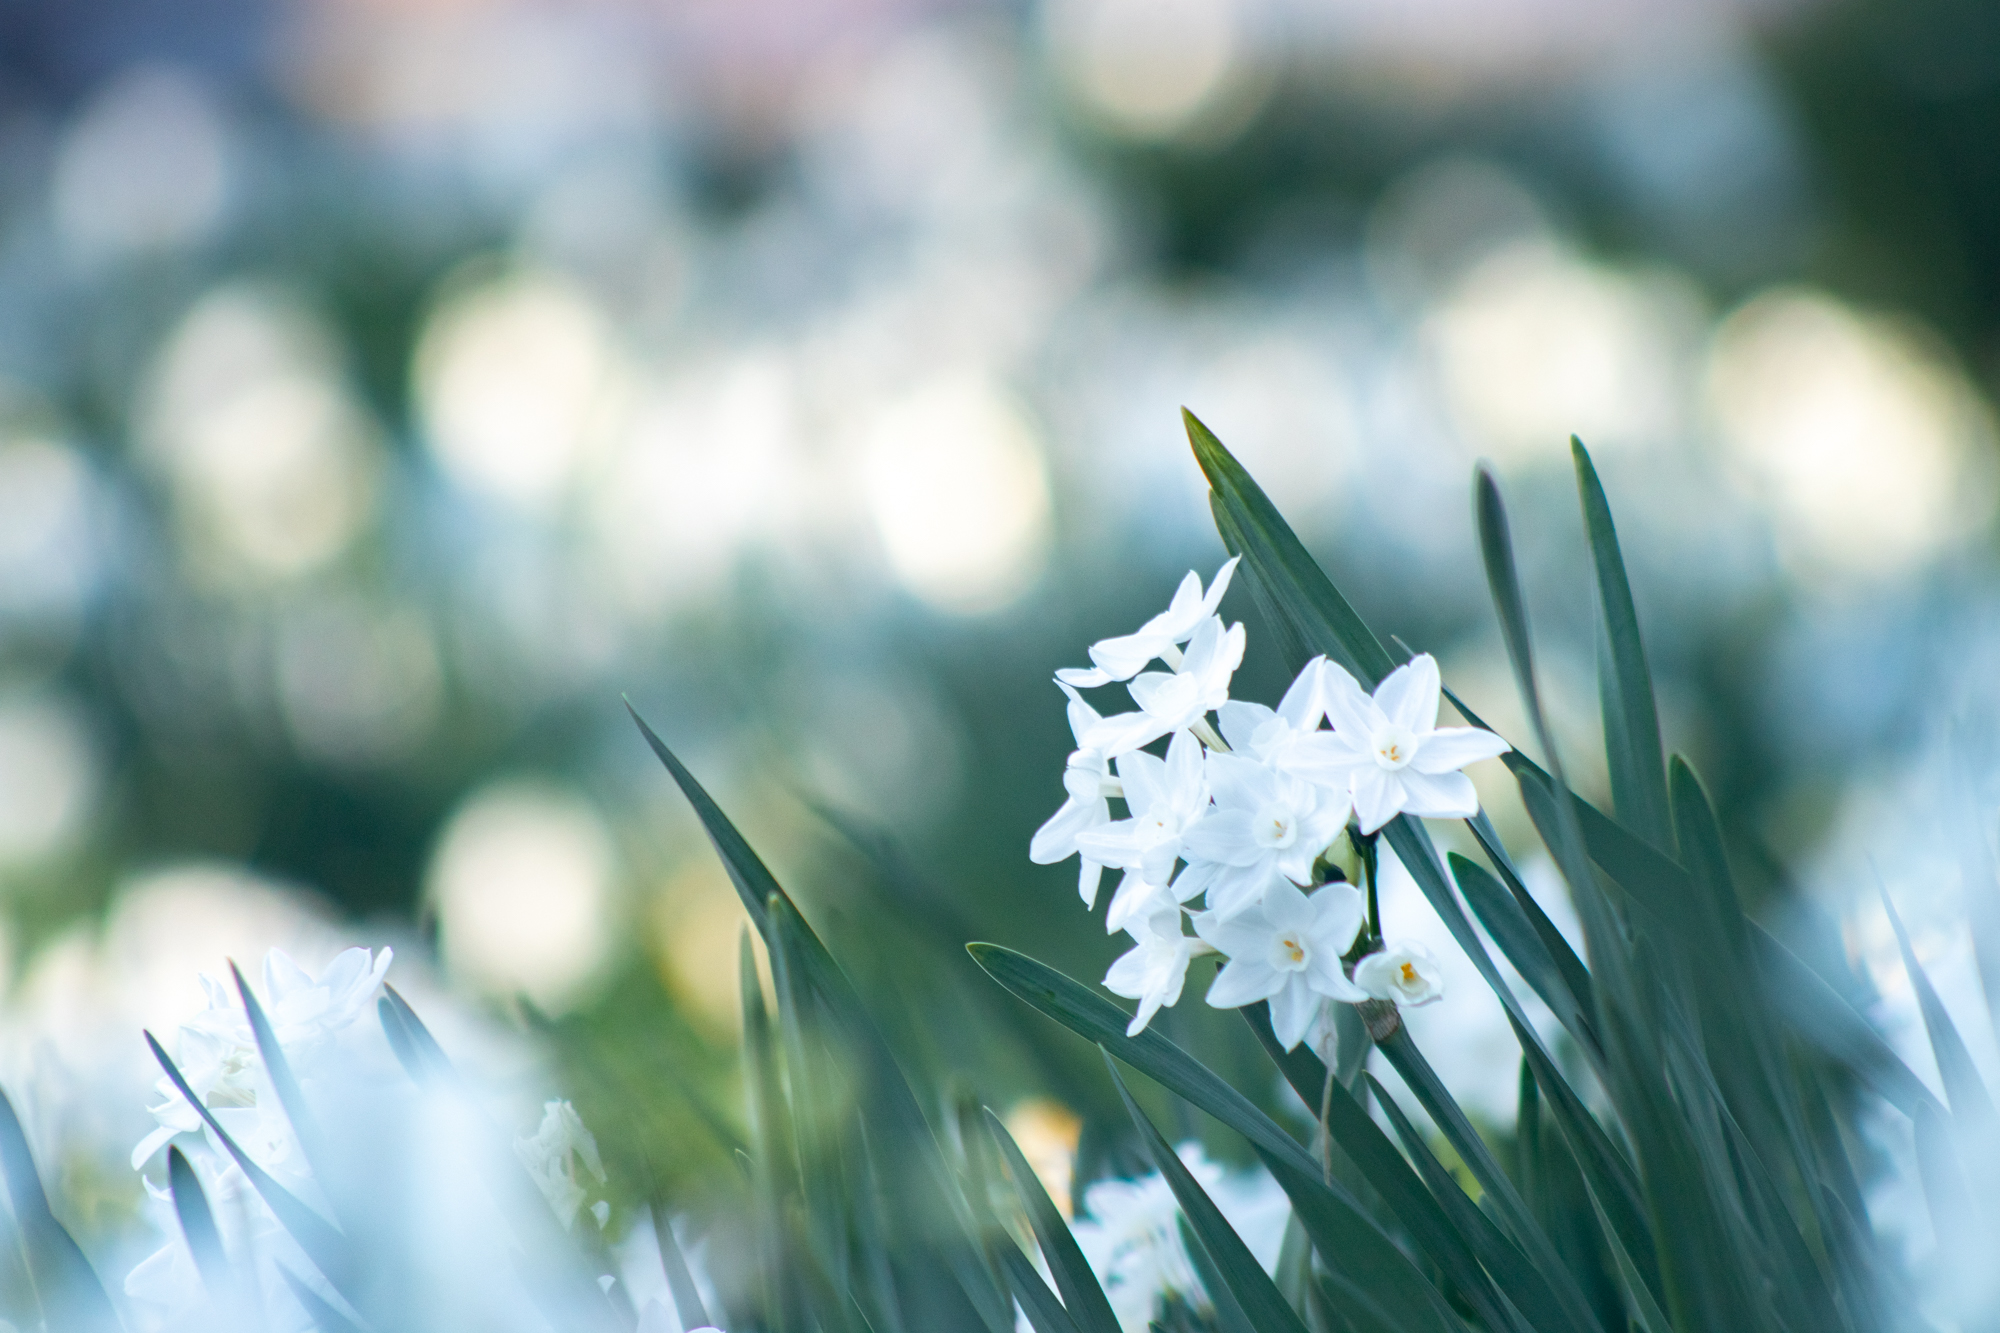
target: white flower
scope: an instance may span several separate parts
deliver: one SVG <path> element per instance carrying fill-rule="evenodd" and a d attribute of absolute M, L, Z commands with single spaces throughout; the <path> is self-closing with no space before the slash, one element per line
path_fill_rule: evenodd
<path fill-rule="evenodd" d="M 535 1136 L 515 1139 L 515 1152 L 566 1229 L 570 1228 L 587 1193 L 577 1180 L 577 1161 L 601 1184 L 607 1180 L 595 1140 L 568 1101 L 550 1101 L 545 1104 L 545 1114 Z"/>
<path fill-rule="evenodd" d="M 1146 1333 L 1150 1322 L 1161 1317 L 1165 1300 L 1176 1296 L 1205 1312 L 1211 1305 L 1181 1239 L 1178 1202 L 1163 1176 L 1150 1174 L 1135 1180 L 1109 1179 L 1094 1182 L 1083 1191 L 1083 1207 L 1071 1228 L 1080 1249 L 1099 1281 L 1124 1333 Z M 1231 1175 L 1208 1160 L 1197 1142 L 1180 1144 L 1177 1155 L 1246 1243 L 1267 1273 L 1275 1271 L 1290 1206 L 1281 1189 L 1263 1170 Z"/>
<path fill-rule="evenodd" d="M 1054 864 L 1078 853 L 1078 835 L 1110 821 L 1107 796 L 1118 792 L 1106 758 L 1100 751 L 1082 747 L 1084 734 L 1101 719 L 1098 713 L 1068 684 L 1058 682 L 1068 698 L 1067 712 L 1071 728 L 1080 748 L 1070 754 L 1063 774 L 1067 798 L 1063 806 L 1035 832 L 1030 848 L 1030 860 L 1037 864 Z M 1086 907 L 1094 907 L 1104 865 L 1085 855 L 1080 862 L 1079 893 Z"/>
<path fill-rule="evenodd" d="M 1189 964 L 1198 941 L 1182 932 L 1179 908 L 1170 904 L 1166 909 L 1140 918 L 1126 930 L 1136 946 L 1114 962 L 1102 982 L 1114 994 L 1140 1001 L 1138 1009 L 1127 1030 L 1127 1037 L 1137 1037 L 1161 1007 L 1175 1005 L 1182 993 Z"/>
<path fill-rule="evenodd" d="M 1363 833 L 1373 833 L 1401 812 L 1434 818 L 1469 817 L 1479 810 L 1473 782 L 1459 771 L 1464 765 L 1501 754 L 1512 748 L 1497 735 L 1479 728 L 1435 726 L 1442 693 L 1437 664 L 1425 653 L 1391 672 L 1370 698 L 1348 672 L 1329 662 L 1323 667 L 1324 701 L 1333 732 L 1316 732 L 1288 748 L 1276 761 L 1282 769 L 1325 787 L 1349 789 Z"/>
<path fill-rule="evenodd" d="M 262 1003 L 274 1033 L 291 1063 L 306 1061 L 366 1013 L 393 959 L 392 949 L 349 948 L 336 957 L 316 979 L 281 950 L 271 949 L 264 962 Z M 205 973 L 199 978 L 210 1006 L 178 1029 L 175 1059 L 191 1090 L 210 1108 L 245 1108 L 259 1105 L 265 1077 L 248 1017 L 233 986 Z M 150 1109 L 159 1126 L 136 1146 L 131 1163 L 138 1170 L 172 1137 L 204 1128 L 199 1114 L 164 1075 L 155 1083 L 162 1100 Z M 237 1126 L 225 1119 L 225 1125 L 234 1136 Z"/>
<path fill-rule="evenodd" d="M 1077 839 L 1080 851 L 1090 858 L 1136 873 L 1147 886 L 1166 886 L 1181 852 L 1183 836 L 1208 810 L 1209 798 L 1201 745 L 1189 732 L 1178 732 L 1169 744 L 1165 760 L 1140 750 L 1119 756 L 1116 765 L 1130 817 L 1081 832 Z"/>
<path fill-rule="evenodd" d="M 1351 810 L 1345 796 L 1276 771 L 1264 763 L 1232 754 L 1212 754 L 1204 765 L 1216 807 L 1185 834 L 1182 846 L 1191 864 L 1197 861 L 1215 863 L 1214 871 L 1204 867 L 1197 880 L 1206 888 L 1208 906 L 1225 919 L 1253 906 L 1268 885 L 1280 877 L 1302 885 L 1311 881 L 1313 861 L 1344 828 Z"/>
<path fill-rule="evenodd" d="M 1353 1003 L 1369 996 L 1345 976 L 1341 957 L 1359 935 L 1365 913 L 1361 894 L 1349 885 L 1328 883 L 1310 897 L 1285 880 L 1274 880 L 1257 905 L 1227 919 L 1212 911 L 1194 916 L 1196 933 L 1230 959 L 1208 989 L 1207 1002 L 1214 1008 L 1233 1008 L 1268 999 L 1274 1032 L 1287 1051 L 1297 1046 L 1319 1010 L 1323 997 Z"/>
<path fill-rule="evenodd" d="M 1162 736 L 1184 731 L 1204 721 L 1207 713 L 1227 702 L 1230 679 L 1244 656 L 1245 632 L 1241 622 L 1226 629 L 1218 617 L 1201 620 L 1177 669 L 1172 672 L 1144 672 L 1134 677 L 1127 686 L 1139 711 L 1105 717 L 1087 732 L 1082 743 L 1114 758 L 1137 749 Z"/>
<path fill-rule="evenodd" d="M 1421 1006 L 1443 997 L 1444 983 L 1435 958 L 1424 944 L 1414 941 L 1400 941 L 1361 959 L 1354 969 L 1354 982 L 1376 999 L 1393 1001 L 1403 1006 Z"/>
<path fill-rule="evenodd" d="M 1259 703 L 1231 699 L 1216 709 L 1220 732 L 1234 753 L 1268 763 L 1290 748 L 1292 744 L 1314 733 L 1325 713 L 1323 673 L 1327 660 L 1319 655 L 1306 664 L 1287 691 L 1276 710 Z"/>
<path fill-rule="evenodd" d="M 1150 619 L 1135 633 L 1098 642 L 1088 650 L 1095 667 L 1058 670 L 1057 680 L 1083 689 L 1130 679 L 1155 657 L 1173 661 L 1177 645 L 1189 641 L 1202 621 L 1215 614 L 1240 558 L 1233 557 L 1219 569 L 1205 596 L 1197 573 L 1191 570 L 1180 584 L 1166 611 Z"/>

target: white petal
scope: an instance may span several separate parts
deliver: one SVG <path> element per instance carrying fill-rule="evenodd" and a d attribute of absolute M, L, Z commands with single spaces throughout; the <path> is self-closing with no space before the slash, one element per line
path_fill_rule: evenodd
<path fill-rule="evenodd" d="M 1280 771 L 1311 783 L 1326 793 L 1347 793 L 1355 772 L 1363 767 L 1376 767 L 1372 753 L 1356 745 L 1346 733 L 1318 731 L 1293 743 L 1275 758 L 1275 764 Z"/>
<path fill-rule="evenodd" d="M 1162 891 L 1139 874 L 1128 872 L 1122 878 L 1107 909 L 1106 926 L 1108 934 L 1123 930 L 1134 920 L 1149 917 L 1158 907 Z"/>
<path fill-rule="evenodd" d="M 1165 765 L 1163 760 L 1149 753 L 1137 751 L 1119 757 L 1116 762 L 1118 775 L 1123 785 L 1128 810 L 1136 817 L 1166 803 Z"/>
<path fill-rule="evenodd" d="M 1276 881 L 1268 864 L 1261 857 L 1259 862 L 1250 866 L 1221 868 L 1207 887 L 1207 902 L 1213 916 L 1221 922 L 1252 913 L 1262 905 L 1268 891 Z M 1258 930 L 1268 932 L 1268 926 L 1259 924 Z"/>
<path fill-rule="evenodd" d="M 1273 933 L 1269 923 L 1263 919 L 1261 912 L 1251 911 L 1232 917 L 1213 911 L 1194 914 L 1190 922 L 1198 936 L 1227 957 L 1258 955 Z"/>
<path fill-rule="evenodd" d="M 1093 909 L 1101 884 L 1101 879 L 1105 866 L 1086 857 L 1081 859 L 1078 885 L 1079 895 L 1087 909 Z"/>
<path fill-rule="evenodd" d="M 1432 818 L 1468 818 L 1478 812 L 1478 800 L 1473 781 L 1463 773 L 1424 774 L 1405 769 L 1397 775 L 1405 792 L 1403 809 L 1412 814 Z"/>
<path fill-rule="evenodd" d="M 1242 809 L 1254 808 L 1267 803 L 1274 789 L 1276 775 L 1264 764 L 1242 754 L 1215 754 L 1209 758 L 1207 774 L 1210 792 L 1220 807 Z"/>
<path fill-rule="evenodd" d="M 1420 654 L 1390 673 L 1380 684 L 1374 694 L 1374 701 L 1387 720 L 1410 731 L 1422 734 L 1435 727 L 1441 694 L 1441 681 L 1435 660 L 1429 653 Z"/>
<path fill-rule="evenodd" d="M 1274 878 L 1263 899 L 1263 916 L 1274 929 L 1310 929 L 1317 915 L 1306 895 L 1296 886 L 1281 879 Z"/>
<path fill-rule="evenodd" d="M 1285 985 L 1285 976 L 1257 956 L 1240 956 L 1233 958 L 1223 967 L 1210 987 L 1205 1000 L 1214 1008 L 1233 1008 L 1269 998 Z"/>
<path fill-rule="evenodd" d="M 1227 873 L 1228 868 L 1219 863 L 1197 859 L 1190 862 L 1172 882 L 1170 887 L 1175 900 L 1184 903 L 1206 891 L 1219 875 Z"/>
<path fill-rule="evenodd" d="M 1099 667 L 1089 668 L 1064 668 L 1056 670 L 1055 677 L 1059 683 L 1077 688 L 1092 688 L 1111 683 L 1115 678 Z"/>
<path fill-rule="evenodd" d="M 1308 730 L 1317 726 L 1325 711 L 1324 695 L 1326 687 L 1323 672 L 1328 663 L 1323 655 L 1314 658 L 1305 665 L 1287 690 L 1275 712 L 1298 729 Z"/>
<path fill-rule="evenodd" d="M 1066 713 L 1073 735 L 1079 738 L 1102 717 L 1095 708 L 1082 698 L 1078 692 L 1077 683 L 1065 680 L 1065 671 L 1058 671 L 1057 676 L 1059 687 L 1066 696 Z M 1094 681 L 1090 684 L 1101 684 L 1109 681 Z"/>
<path fill-rule="evenodd" d="M 1182 845 L 1191 858 L 1238 867 L 1253 865 L 1264 858 L 1264 849 L 1257 845 L 1252 835 L 1253 812 L 1242 808 L 1227 809 L 1217 807 L 1183 835 Z"/>
<path fill-rule="evenodd" d="M 1088 654 L 1108 681 L 1126 680 L 1140 671 L 1170 642 L 1158 634 L 1142 633 L 1104 640 L 1092 645 Z"/>
<path fill-rule="evenodd" d="M 1403 809 L 1404 792 L 1400 773 L 1388 771 L 1376 766 L 1366 766 L 1355 769 L 1353 791 L 1355 813 L 1364 834 L 1376 832 Z"/>
<path fill-rule="evenodd" d="M 1232 750 L 1247 753 L 1257 729 L 1275 715 L 1269 707 L 1253 702 L 1233 699 L 1224 703 L 1217 711 L 1220 732 Z"/>
<path fill-rule="evenodd" d="M 1471 763 L 1501 755 L 1512 749 L 1511 745 L 1495 734 L 1484 729 L 1468 727 L 1438 728 L 1422 738 L 1410 766 L 1420 773 L 1437 774 L 1458 770 Z"/>
<path fill-rule="evenodd" d="M 1327 660 L 1322 669 L 1321 684 L 1321 701 L 1328 719 L 1337 732 L 1355 748 L 1364 749 L 1370 745 L 1373 734 L 1383 720 L 1375 703 L 1350 673 L 1337 664 Z"/>
<path fill-rule="evenodd" d="M 1034 864 L 1055 864 L 1075 853 L 1077 836 L 1098 823 L 1090 805 L 1071 798 L 1036 831 L 1031 840 L 1029 858 Z"/>
<path fill-rule="evenodd" d="M 1270 997 L 1270 1017 L 1274 1033 L 1282 1047 L 1288 1051 L 1297 1047 L 1317 1014 L 1321 1001 L 1306 983 L 1302 974 L 1292 974 L 1282 988 Z"/>
<path fill-rule="evenodd" d="M 1185 818 L 1195 813 L 1208 799 L 1204 776 L 1204 747 L 1190 732 L 1177 732 L 1169 744 L 1164 767 L 1166 796 L 1169 807 Z"/>
<path fill-rule="evenodd" d="M 1170 724 L 1164 724 L 1146 712 L 1134 712 L 1107 717 L 1092 727 L 1080 741 L 1083 746 L 1115 758 L 1137 750 L 1173 729 Z"/>
<path fill-rule="evenodd" d="M 1201 610 L 1204 615 L 1214 615 L 1226 591 L 1230 585 L 1233 575 L 1240 561 L 1241 556 L 1234 556 L 1224 563 L 1217 572 L 1201 602 Z"/>
<path fill-rule="evenodd" d="M 1363 925 L 1366 913 L 1365 898 L 1353 885 L 1330 883 L 1316 890 L 1308 899 L 1313 913 L 1310 937 L 1316 948 L 1340 954 L 1351 948 Z"/>
<path fill-rule="evenodd" d="M 1370 992 L 1350 981 L 1344 973 L 1338 955 L 1315 955 L 1306 971 L 1308 983 L 1315 992 L 1327 998 L 1346 1003 L 1357 1003 L 1370 997 Z"/>
<path fill-rule="evenodd" d="M 1198 572 L 1190 570 L 1178 585 L 1166 612 L 1148 625 L 1161 621 L 1168 621 L 1176 628 L 1190 626 L 1203 615 L 1213 610 L 1204 608 L 1202 584 Z M 1186 637 L 1182 634 L 1175 637 Z"/>

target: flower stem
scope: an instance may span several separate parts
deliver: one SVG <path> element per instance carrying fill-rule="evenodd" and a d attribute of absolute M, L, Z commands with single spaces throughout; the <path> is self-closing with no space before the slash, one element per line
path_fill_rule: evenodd
<path fill-rule="evenodd" d="M 1368 932 L 1371 942 L 1379 943 L 1382 939 L 1377 886 L 1377 841 L 1379 834 L 1356 835 L 1355 842 L 1362 865 L 1365 884 Z"/>

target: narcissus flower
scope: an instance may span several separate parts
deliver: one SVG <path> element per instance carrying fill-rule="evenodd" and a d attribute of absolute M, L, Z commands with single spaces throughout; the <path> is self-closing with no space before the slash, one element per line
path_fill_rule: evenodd
<path fill-rule="evenodd" d="M 1182 931 L 1180 909 L 1170 904 L 1165 909 L 1140 918 L 1127 929 L 1136 946 L 1111 964 L 1103 983 L 1111 993 L 1139 1001 L 1139 1009 L 1127 1028 L 1127 1037 L 1137 1037 L 1161 1007 L 1177 1004 L 1183 989 L 1187 970 L 1196 949 L 1207 947 Z"/>
<path fill-rule="evenodd" d="M 1164 760 L 1141 750 L 1119 756 L 1117 767 L 1130 817 L 1083 831 L 1076 840 L 1083 855 L 1138 874 L 1149 885 L 1166 886 L 1181 852 L 1184 835 L 1208 810 L 1209 798 L 1201 744 L 1189 733 L 1179 732 L 1170 743 Z"/>
<path fill-rule="evenodd" d="M 1030 843 L 1030 860 L 1037 864 L 1053 864 L 1079 853 L 1078 838 L 1082 833 L 1111 822 L 1107 798 L 1119 791 L 1103 753 L 1082 746 L 1083 735 L 1101 719 L 1098 713 L 1069 684 L 1060 685 L 1068 699 L 1067 712 L 1072 731 L 1080 747 L 1069 756 L 1063 777 L 1067 798 L 1063 806 L 1038 829 Z M 1094 907 L 1105 865 L 1084 855 L 1079 875 L 1079 893 L 1086 907 Z"/>
<path fill-rule="evenodd" d="M 1196 934 L 1230 959 L 1210 986 L 1206 1001 L 1215 1008 L 1233 1008 L 1268 999 L 1274 1033 L 1286 1050 L 1298 1046 L 1325 999 L 1356 1003 L 1369 995 L 1345 976 L 1341 957 L 1359 935 L 1365 913 L 1362 895 L 1347 884 L 1327 884 L 1310 896 L 1280 878 L 1267 887 L 1260 903 L 1230 918 L 1211 911 L 1194 916 Z"/>
<path fill-rule="evenodd" d="M 1219 569 L 1205 595 L 1197 572 L 1190 571 L 1179 586 L 1167 610 L 1151 618 L 1135 633 L 1097 642 L 1089 650 L 1093 668 L 1066 668 L 1056 672 L 1058 681 L 1085 689 L 1131 678 L 1157 657 L 1177 666 L 1178 645 L 1190 641 L 1201 622 L 1215 614 L 1240 558 L 1234 556 Z"/>
<path fill-rule="evenodd" d="M 1461 770 L 1465 765 L 1507 752 L 1512 746 L 1493 733 L 1475 727 L 1436 727 L 1442 687 L 1435 659 L 1424 653 L 1389 674 L 1370 697 L 1347 671 L 1329 661 L 1321 670 L 1325 711 L 1335 730 L 1314 733 L 1290 747 L 1275 761 L 1281 769 L 1324 787 L 1349 790 L 1362 832 L 1374 833 L 1399 813 L 1438 818 L 1469 817 L 1479 810 L 1475 788 Z"/>
<path fill-rule="evenodd" d="M 1404 940 L 1359 960 L 1354 969 L 1354 982 L 1374 998 L 1393 1001 L 1402 1006 L 1417 1006 L 1430 1003 L 1444 996 L 1444 983 L 1435 958 L 1423 944 Z"/>
<path fill-rule="evenodd" d="M 1299 740 L 1312 735 L 1325 714 L 1323 674 L 1327 659 L 1319 655 L 1305 665 L 1286 692 L 1276 711 L 1260 703 L 1231 699 L 1217 709 L 1219 730 L 1234 753 L 1269 763 Z"/>
<path fill-rule="evenodd" d="M 1205 721 L 1207 713 L 1227 703 L 1230 680 L 1243 657 L 1246 633 L 1241 623 L 1225 628 L 1218 617 L 1210 617 L 1200 621 L 1175 672 L 1143 672 L 1132 678 L 1128 687 L 1139 711 L 1106 717 L 1088 731 L 1082 743 L 1115 758 L 1171 733 L 1183 732 Z"/>
<path fill-rule="evenodd" d="M 1197 861 L 1215 863 L 1215 868 L 1202 867 L 1208 906 L 1225 918 L 1251 907 L 1269 884 L 1279 877 L 1300 884 L 1310 882 L 1313 862 L 1345 826 L 1351 809 L 1344 793 L 1318 787 L 1252 759 L 1232 754 L 1212 754 L 1205 767 L 1216 807 L 1184 835 L 1183 844 L 1191 864 Z"/>

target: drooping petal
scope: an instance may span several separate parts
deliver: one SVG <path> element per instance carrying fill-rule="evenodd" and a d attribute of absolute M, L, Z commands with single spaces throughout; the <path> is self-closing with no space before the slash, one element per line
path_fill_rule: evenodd
<path fill-rule="evenodd" d="M 1374 701 L 1389 722 L 1420 735 L 1435 727 L 1441 695 L 1441 680 L 1435 660 L 1429 653 L 1416 656 L 1383 679 L 1374 694 Z"/>
<path fill-rule="evenodd" d="M 1385 770 L 1375 765 L 1366 765 L 1354 769 L 1353 786 L 1353 800 L 1356 817 L 1364 834 L 1376 832 L 1403 809 L 1404 791 L 1401 772 Z"/>
<path fill-rule="evenodd" d="M 1233 699 L 1224 703 L 1217 711 L 1220 732 L 1232 750 L 1247 753 L 1251 750 L 1253 738 L 1261 726 L 1276 715 L 1266 706 L 1255 702 Z"/>
<path fill-rule="evenodd" d="M 1101 641 L 1091 646 L 1089 654 L 1093 662 L 1109 681 L 1127 680 L 1140 671 L 1157 656 L 1168 641 L 1159 635 L 1142 633 L 1123 636 Z"/>
<path fill-rule="evenodd" d="M 1080 742 L 1084 733 L 1101 718 L 1099 712 L 1081 697 L 1076 686 L 1062 679 L 1063 673 L 1058 671 L 1058 683 L 1066 697 L 1066 715 L 1074 737 Z"/>
<path fill-rule="evenodd" d="M 1432 818 L 1468 818 L 1477 813 L 1479 807 L 1476 790 L 1471 779 L 1461 772 L 1426 774 L 1405 769 L 1398 774 L 1404 791 L 1403 809 L 1412 814 Z"/>
<path fill-rule="evenodd" d="M 1055 673 L 1055 677 L 1059 684 L 1082 689 L 1098 687 L 1112 682 L 1114 677 L 1104 670 L 1097 667 L 1088 668 L 1060 668 Z"/>
<path fill-rule="evenodd" d="M 1436 774 L 1458 770 L 1471 763 L 1501 755 L 1512 749 L 1511 745 L 1493 732 L 1474 727 L 1449 727 L 1438 729 L 1422 737 L 1417 752 L 1409 765 L 1419 773 Z"/>
<path fill-rule="evenodd" d="M 1309 987 L 1303 974 L 1289 974 L 1283 987 L 1270 996 L 1270 1017 L 1274 1034 L 1283 1048 L 1288 1051 L 1297 1047 L 1317 1014 L 1321 1003 L 1320 997 Z"/>
<path fill-rule="evenodd" d="M 1374 701 L 1353 676 L 1337 663 L 1326 661 L 1321 668 L 1321 700 L 1327 718 L 1334 728 L 1353 748 L 1365 750 L 1383 719 Z"/>
<path fill-rule="evenodd" d="M 1080 862 L 1078 889 L 1080 898 L 1087 909 L 1093 909 L 1101 886 L 1101 878 L 1106 867 L 1100 863 L 1085 857 Z"/>
<path fill-rule="evenodd" d="M 1309 984 L 1316 993 L 1330 999 L 1346 1003 L 1356 1003 L 1369 998 L 1370 993 L 1346 977 L 1339 954 L 1316 952 L 1305 972 Z"/>
<path fill-rule="evenodd" d="M 1078 835 L 1104 821 L 1097 817 L 1097 811 L 1091 803 L 1080 802 L 1071 797 L 1036 832 L 1031 840 L 1029 858 L 1035 864 L 1054 864 L 1076 853 Z"/>
<path fill-rule="evenodd" d="M 1126 930 L 1134 920 L 1151 916 L 1167 903 L 1160 888 L 1138 873 L 1128 871 L 1122 878 L 1107 909 L 1106 924 L 1107 934 Z"/>
<path fill-rule="evenodd" d="M 1271 997 L 1285 986 L 1286 976 L 1270 966 L 1262 956 L 1245 955 L 1231 958 L 1210 986 L 1206 1000 L 1212 1008 L 1233 1008 Z"/>

